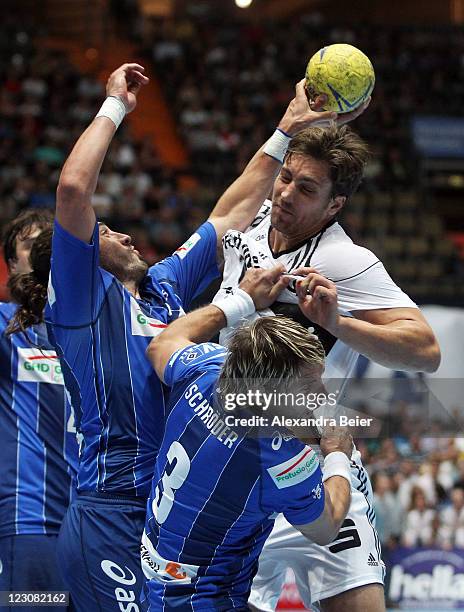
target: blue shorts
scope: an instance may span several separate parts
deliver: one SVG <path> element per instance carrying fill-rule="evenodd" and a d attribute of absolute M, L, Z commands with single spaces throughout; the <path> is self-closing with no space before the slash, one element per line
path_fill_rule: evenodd
<path fill-rule="evenodd" d="M 57 535 L 17 535 L 0 538 L 0 591 L 64 591 L 66 588 L 60 574 L 56 555 L 57 541 Z M 40 609 L 55 612 L 63 612 L 68 608 L 59 606 L 40 606 Z M 20 610 L 27 612 L 37 612 L 37 607 L 21 606 Z M 17 611 L 17 607 L 11 608 L 1 607 L 1 611 L 6 610 Z"/>
<path fill-rule="evenodd" d="M 144 580 L 140 559 L 140 544 L 145 521 L 146 509 L 146 501 L 124 498 L 101 494 L 79 494 L 69 507 L 63 523 L 58 542 L 58 557 L 61 571 L 67 588 L 70 592 L 73 609 L 79 612 L 140 612 L 140 595 Z"/>

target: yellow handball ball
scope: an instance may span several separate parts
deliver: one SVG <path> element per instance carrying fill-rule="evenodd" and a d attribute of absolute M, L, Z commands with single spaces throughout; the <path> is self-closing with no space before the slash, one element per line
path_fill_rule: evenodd
<path fill-rule="evenodd" d="M 371 62 L 365 54 L 352 45 L 339 43 L 324 47 L 315 53 L 309 61 L 306 70 L 306 91 L 310 99 L 315 99 L 318 94 L 326 94 L 328 99 L 322 110 L 343 113 L 351 111 L 355 109 L 369 98 L 373 90 L 375 82 L 375 73 Z"/>

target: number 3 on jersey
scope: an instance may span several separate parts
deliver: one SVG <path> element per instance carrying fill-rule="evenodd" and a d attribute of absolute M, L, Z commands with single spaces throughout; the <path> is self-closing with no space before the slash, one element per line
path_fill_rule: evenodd
<path fill-rule="evenodd" d="M 171 445 L 167 454 L 167 463 L 161 480 L 156 488 L 152 505 L 153 514 L 157 523 L 161 525 L 165 522 L 171 510 L 174 500 L 175 491 L 181 487 L 185 480 L 190 470 L 190 460 L 185 450 L 178 441 L 174 441 Z"/>

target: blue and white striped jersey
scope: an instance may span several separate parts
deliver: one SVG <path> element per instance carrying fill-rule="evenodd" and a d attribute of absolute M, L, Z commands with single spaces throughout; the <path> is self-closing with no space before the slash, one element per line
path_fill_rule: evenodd
<path fill-rule="evenodd" d="M 165 434 L 157 459 L 141 549 L 142 566 L 147 580 L 144 587 L 144 598 L 152 611 L 176 610 L 180 612 L 198 610 L 248 610 L 246 604 L 262 547 L 273 526 L 275 513 L 282 512 L 292 524 L 305 524 L 317 519 L 324 509 L 324 492 L 318 458 L 313 450 L 294 438 L 260 438 L 247 435 L 247 428 L 237 428 L 215 398 L 217 380 L 225 355 L 224 348 L 211 343 L 190 346 L 175 353 L 166 367 L 164 379 L 171 390 Z"/>
<path fill-rule="evenodd" d="M 4 333 L 9 321 L 17 309 L 17 305 L 10 303 L 0 303 L 0 366 L 2 374 L 0 378 L 0 464 L 2 472 L 0 479 L 0 537 L 22 534 L 39 534 L 54 535 L 58 533 L 71 496 L 73 479 L 77 468 L 77 446 L 73 417 L 66 403 L 61 369 L 55 351 L 48 341 L 44 324 L 29 328 L 27 335 L 20 332 L 6 338 Z"/>
<path fill-rule="evenodd" d="M 87 244 L 68 233 L 55 222 L 52 250 L 51 273 L 46 318 L 51 327 L 53 339 L 62 363 L 64 379 L 76 416 L 76 424 L 81 442 L 78 490 L 103 492 L 128 496 L 148 497 L 155 459 L 164 430 L 165 410 L 164 389 L 145 356 L 146 349 L 152 338 L 187 309 L 191 300 L 205 288 L 218 273 L 216 261 L 216 231 L 210 223 L 205 223 L 174 255 L 151 267 L 139 290 L 142 299 L 136 299 L 113 275 L 99 267 L 99 233 L 96 225 L 91 243 Z"/>

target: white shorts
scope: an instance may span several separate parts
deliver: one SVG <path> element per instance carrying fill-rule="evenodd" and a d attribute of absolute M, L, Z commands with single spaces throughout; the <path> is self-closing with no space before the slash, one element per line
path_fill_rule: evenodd
<path fill-rule="evenodd" d="M 381 558 L 380 542 L 375 527 L 375 516 L 372 505 L 372 490 L 367 473 L 361 464 L 359 451 L 355 451 L 351 462 L 352 472 L 352 498 L 349 512 L 336 539 L 330 545 L 322 546 L 312 543 L 288 523 L 281 514 L 277 517 L 273 531 L 265 543 L 259 561 L 259 569 L 253 583 L 249 602 L 262 611 L 271 612 L 275 610 L 285 578 L 287 568 L 293 570 L 300 595 L 306 608 L 319 601 L 358 587 L 374 583 L 384 584 L 385 566 Z"/>

